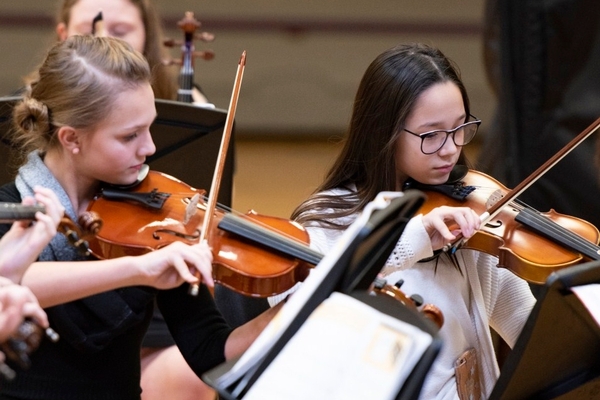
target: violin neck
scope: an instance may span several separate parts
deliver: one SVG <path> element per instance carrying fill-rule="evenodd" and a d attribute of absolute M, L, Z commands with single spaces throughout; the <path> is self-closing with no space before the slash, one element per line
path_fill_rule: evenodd
<path fill-rule="evenodd" d="M 0 223 L 11 223 L 18 220 L 34 220 L 36 212 L 45 212 L 45 208 L 41 206 L 29 206 L 23 205 L 19 203 L 0 203 Z"/>
<path fill-rule="evenodd" d="M 193 58 L 193 34 L 186 34 L 186 38 L 182 58 L 182 65 L 179 76 L 179 88 L 177 94 L 177 101 L 188 103 L 193 103 L 193 83 L 194 79 Z"/>
<path fill-rule="evenodd" d="M 314 265 L 318 264 L 323 257 L 323 255 L 300 242 L 281 235 L 269 229 L 260 226 L 241 217 L 238 217 L 232 214 L 225 214 L 218 224 L 219 228 L 227 232 L 238 235 L 244 238 L 265 246 L 289 256 L 292 256 L 300 260 Z"/>

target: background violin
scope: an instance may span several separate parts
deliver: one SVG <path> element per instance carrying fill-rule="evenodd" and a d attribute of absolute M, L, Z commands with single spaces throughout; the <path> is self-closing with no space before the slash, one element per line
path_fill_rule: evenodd
<path fill-rule="evenodd" d="M 194 40 L 200 40 L 204 42 L 212 42 L 214 39 L 214 35 L 207 32 L 195 33 L 200 28 L 201 24 L 194 16 L 193 12 L 187 11 L 183 19 L 178 22 L 178 26 L 184 33 L 184 42 L 171 39 L 164 40 L 164 45 L 168 47 L 180 46 L 182 50 L 181 59 L 177 60 L 173 59 L 164 61 L 163 64 L 168 65 L 180 65 L 179 82 L 177 101 L 188 103 L 193 103 L 194 75 L 194 59 L 199 58 L 206 60 L 210 60 L 214 58 L 214 54 L 213 50 L 195 51 Z"/>
<path fill-rule="evenodd" d="M 486 223 L 467 241 L 461 247 L 485 252 L 499 257 L 499 266 L 507 268 L 525 280 L 538 284 L 543 284 L 552 272 L 580 263 L 590 258 L 600 257 L 600 249 L 597 245 L 600 235 L 598 229 L 590 223 L 578 218 L 558 213 L 553 210 L 546 212 L 539 212 L 515 200 L 502 208 L 498 214 Z M 488 211 L 510 191 L 491 176 L 472 170 L 468 170 L 463 166 L 458 166 L 453 175 L 460 175 L 444 185 L 432 186 L 417 184 L 410 186 L 426 192 L 427 199 L 418 213 L 427 213 L 434 208 L 442 205 L 470 207 L 480 215 Z"/>
<path fill-rule="evenodd" d="M 440 329 L 443 325 L 444 321 L 444 317 L 442 311 L 436 306 L 432 304 L 423 304 L 423 298 L 419 295 L 415 295 L 407 296 L 400 288 L 403 283 L 402 279 L 394 285 L 387 284 L 384 278 L 376 278 L 371 287 L 372 292 L 377 295 L 386 295 L 395 299 L 410 309 L 420 312 Z"/>

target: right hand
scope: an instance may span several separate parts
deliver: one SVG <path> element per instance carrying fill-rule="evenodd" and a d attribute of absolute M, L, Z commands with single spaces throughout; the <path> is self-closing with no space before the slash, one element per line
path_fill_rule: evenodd
<path fill-rule="evenodd" d="M 195 284 L 199 283 L 199 279 L 194 275 L 195 271 L 199 272 L 203 282 L 208 286 L 214 286 L 214 281 L 212 277 L 212 253 L 209 247 L 205 242 L 193 245 L 188 245 L 181 242 L 175 242 L 161 249 L 143 255 L 136 258 L 144 276 L 145 285 L 152 286 L 159 289 L 168 289 L 180 286 L 184 282 Z"/>
<path fill-rule="evenodd" d="M 456 207 L 442 206 L 433 209 L 422 217 L 423 224 L 430 237 L 433 250 L 438 250 L 457 239 L 459 232 L 466 239 L 470 238 L 480 227 L 481 222 L 478 214 L 470 208 L 466 207 Z M 453 227 L 451 232 L 449 227 Z"/>
<path fill-rule="evenodd" d="M 26 317 L 32 318 L 42 327 L 47 328 L 49 325 L 46 313 L 40 306 L 36 298 L 29 288 L 15 284 L 12 284 L 0 287 L 0 343 L 4 342 L 14 334 Z"/>

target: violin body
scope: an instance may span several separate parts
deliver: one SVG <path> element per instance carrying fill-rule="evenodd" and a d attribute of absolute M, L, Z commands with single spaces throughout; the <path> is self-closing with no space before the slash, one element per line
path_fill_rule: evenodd
<path fill-rule="evenodd" d="M 151 193 L 157 190 L 167 194 L 161 207 L 149 207 L 134 201 L 117 201 L 98 196 L 88 205 L 88 211 L 99 215 L 103 222 L 103 228 L 89 242 L 90 253 L 101 259 L 141 255 L 161 248 L 177 241 L 192 245 L 199 243 L 206 205 L 201 201 L 196 204 L 192 201 L 194 195 L 204 196 L 205 190 L 193 188 L 178 179 L 156 171 L 149 171 L 148 176 L 129 193 Z M 274 250 L 253 240 L 236 235 L 219 228 L 219 221 L 227 214 L 217 208 L 206 239 L 213 252 L 213 276 L 216 282 L 245 295 L 256 297 L 266 297 L 284 292 L 297 283 L 304 280 L 312 266 L 293 257 Z M 298 224 L 281 218 L 264 216 L 251 211 L 240 218 L 306 245 L 309 241 L 307 232 Z"/>
<path fill-rule="evenodd" d="M 500 212 L 463 244 L 462 248 L 478 250 L 498 257 L 500 267 L 505 267 L 520 277 L 530 282 L 538 284 L 544 283 L 551 273 L 588 260 L 585 256 L 537 233 L 517 221 L 521 208 L 516 204 L 509 204 L 502 208 Z M 465 201 L 455 200 L 440 192 L 425 190 L 428 198 L 418 212 L 424 214 L 439 206 L 445 205 L 457 207 L 468 206 L 481 215 L 489 209 L 496 199 L 508 193 L 509 189 L 493 178 L 481 172 L 470 170 L 462 180 L 462 184 L 475 187 L 473 191 L 467 195 Z M 597 246 L 600 236 L 599 231 L 593 224 L 578 218 L 558 213 L 552 210 L 539 214 L 558 226 L 564 228 Z"/>

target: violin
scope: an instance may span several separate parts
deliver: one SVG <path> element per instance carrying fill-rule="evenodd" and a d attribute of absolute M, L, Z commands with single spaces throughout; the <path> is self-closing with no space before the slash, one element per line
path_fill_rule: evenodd
<path fill-rule="evenodd" d="M 467 241 L 462 244 L 461 248 L 478 250 L 498 257 L 500 267 L 505 267 L 520 277 L 532 283 L 543 284 L 552 272 L 592 259 L 600 259 L 600 249 L 597 245 L 600 238 L 600 233 L 594 225 L 582 219 L 562 214 L 552 210 L 548 212 L 539 212 L 518 201 L 513 201 L 501 208 L 499 213 L 486 223 Z M 493 178 L 479 171 L 469 170 L 464 166 L 458 166 L 453 170 L 450 181 L 444 185 L 426 185 L 414 184 L 408 186 L 424 191 L 427 195 L 427 199 L 418 212 L 424 214 L 441 205 L 447 205 L 457 207 L 468 206 L 481 215 L 489 211 L 497 201 L 505 197 L 510 190 Z"/>
<path fill-rule="evenodd" d="M 419 212 L 426 213 L 439 205 L 468 206 L 480 213 L 483 228 L 467 241 L 460 236 L 455 242 L 445 246 L 443 250 L 454 252 L 460 247 L 476 249 L 499 257 L 499 266 L 509 269 L 518 276 L 532 283 L 543 284 L 552 272 L 580 263 L 589 259 L 596 260 L 600 259 L 600 249 L 598 245 L 598 229 L 592 224 L 581 219 L 560 214 L 552 210 L 546 213 L 541 213 L 518 201 L 517 197 L 587 138 L 600 129 L 600 118 L 598 118 L 526 178 L 513 188 L 509 190 L 496 180 L 484 174 L 469 170 L 464 166 L 457 166 L 450 175 L 448 185 L 421 185 L 415 182 L 408 182 L 405 188 L 413 187 L 431 193 Z M 434 193 L 443 193 L 443 197 Z"/>
<path fill-rule="evenodd" d="M 85 212 L 78 219 L 78 224 L 75 224 L 68 216 L 64 216 L 57 227 L 57 231 L 63 234 L 74 247 L 83 255 L 89 255 L 88 243 L 86 239 L 99 232 L 102 226 L 102 220 L 95 214 L 91 212 Z M 11 223 L 20 220 L 25 220 L 34 221 L 36 212 L 45 212 L 44 206 L 35 205 L 24 205 L 20 203 L 14 203 L 0 202 L 0 223 Z"/>
<path fill-rule="evenodd" d="M 193 12 L 187 11 L 183 19 L 178 22 L 178 26 L 184 33 L 184 41 L 181 42 L 170 39 L 165 40 L 163 44 L 168 47 L 180 46 L 182 50 L 181 60 L 172 60 L 164 61 L 163 64 L 168 65 L 180 65 L 179 82 L 179 87 L 177 97 L 177 101 L 188 103 L 193 103 L 194 65 L 194 58 L 201 58 L 208 61 L 214 59 L 214 54 L 213 50 L 196 51 L 194 45 L 194 40 L 197 39 L 206 42 L 210 42 L 214 40 L 214 35 L 205 31 L 197 35 L 196 31 L 200 28 L 201 24 L 194 16 Z"/>
<path fill-rule="evenodd" d="M 393 285 L 387 284 L 386 280 L 381 278 L 376 278 L 370 289 L 373 294 L 378 295 L 386 295 L 393 298 L 411 310 L 419 312 L 436 325 L 440 330 L 443 325 L 444 319 L 442 311 L 436 306 L 432 304 L 423 304 L 422 296 L 416 295 L 407 296 L 400 288 L 403 283 L 402 279 Z"/>
<path fill-rule="evenodd" d="M 200 242 L 206 210 L 205 190 L 194 188 L 171 176 L 155 171 L 149 171 L 146 177 L 133 187 L 125 190 L 106 187 L 89 203 L 87 211 L 97 215 L 103 222 L 103 229 L 88 239 L 91 254 L 101 259 L 108 259 L 130 255 L 139 255 L 162 248 L 175 241 L 181 241 L 187 244 L 196 244 Z M 215 281 L 237 292 L 254 297 L 266 297 L 282 293 L 307 277 L 310 268 L 318 263 L 322 256 L 308 246 L 308 234 L 300 224 L 281 218 L 261 215 L 253 211 L 240 216 L 217 206 L 212 217 L 214 221 L 205 236 L 213 252 L 213 276 Z"/>
<path fill-rule="evenodd" d="M 0 350 L 12 361 L 24 369 L 30 366 L 29 355 L 38 348 L 41 341 L 44 336 L 48 337 L 53 343 L 59 341 L 59 335 L 50 327 L 45 329 L 30 318 L 25 318 L 14 334 L 6 341 L 0 344 Z M 82 237 L 97 233 L 101 226 L 101 221 L 97 220 L 92 214 L 86 214 L 80 219 L 84 229 L 82 230 L 67 217 L 63 218 L 59 225 L 58 231 L 64 234 L 72 245 L 84 254 L 89 254 L 87 243 Z M 18 203 L 12 203 L 0 202 L 0 223 L 10 223 L 20 220 L 35 220 L 36 212 L 45 212 L 45 207 L 37 205 L 25 205 Z M 11 380 L 16 376 L 15 372 L 4 363 L 0 363 L 0 374 L 4 379 Z"/>
<path fill-rule="evenodd" d="M 13 335 L 5 342 L 0 344 L 0 349 L 6 356 L 9 359 L 18 365 L 21 369 L 26 369 L 30 367 L 31 363 L 29 356 L 32 353 L 38 348 L 43 338 L 46 337 L 55 343 L 59 340 L 59 336 L 51 327 L 44 329 L 38 324 L 30 318 L 26 318 L 21 324 Z M 16 375 L 13 369 L 1 362 L 0 367 L 0 373 L 6 380 L 12 380 Z"/>

